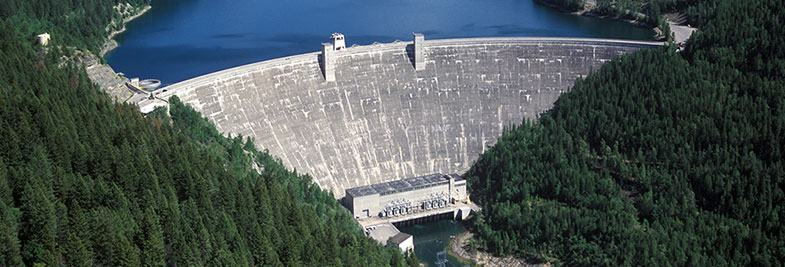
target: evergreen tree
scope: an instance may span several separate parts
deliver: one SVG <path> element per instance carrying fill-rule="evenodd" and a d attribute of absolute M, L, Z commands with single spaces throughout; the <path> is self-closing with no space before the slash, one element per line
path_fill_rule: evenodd
<path fill-rule="evenodd" d="M 22 266 L 23 264 L 21 256 L 19 240 L 17 234 L 17 217 L 9 207 L 4 203 L 0 201 L 0 265 L 5 266 Z"/>
<path fill-rule="evenodd" d="M 75 200 L 69 212 L 69 222 L 67 236 L 67 244 L 65 250 L 66 263 L 70 266 L 88 266 L 92 265 L 93 259 L 88 231 L 90 230 L 86 222 L 83 211 L 78 201 Z"/>
<path fill-rule="evenodd" d="M 54 265 L 55 233 L 55 216 L 54 205 L 50 199 L 50 195 L 39 181 L 38 178 L 28 176 L 22 193 L 21 204 L 21 228 L 20 239 L 25 241 L 22 245 L 22 249 L 21 253 L 26 265 L 41 264 Z"/>
<path fill-rule="evenodd" d="M 4 203 L 7 206 L 13 206 L 13 195 L 9 183 L 10 183 L 6 166 L 4 163 L 2 158 L 0 158 L 0 202 Z"/>
<path fill-rule="evenodd" d="M 141 243 L 139 246 L 141 250 L 141 254 L 140 256 L 142 265 L 147 266 L 165 266 L 164 255 L 165 255 L 164 250 L 163 238 L 158 217 L 153 208 L 149 207 L 145 210 L 140 226 L 141 230 L 139 239 Z"/>

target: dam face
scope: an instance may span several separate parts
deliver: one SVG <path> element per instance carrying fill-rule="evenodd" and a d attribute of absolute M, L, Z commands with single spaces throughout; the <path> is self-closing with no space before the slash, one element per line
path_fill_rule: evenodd
<path fill-rule="evenodd" d="M 325 82 L 318 52 L 256 63 L 214 73 L 171 85 L 161 97 L 167 98 L 174 94 L 213 121 L 221 132 L 252 137 L 260 149 L 267 149 L 287 166 L 311 175 L 322 188 L 332 190 L 336 197 L 342 197 L 346 188 L 434 173 L 461 173 L 467 170 L 483 151 L 495 143 L 505 125 L 516 124 L 527 118 L 531 119 L 550 108 L 561 93 L 569 89 L 577 77 L 588 73 L 613 57 L 660 44 L 646 42 L 580 39 L 512 38 L 425 40 L 425 69 L 415 71 L 412 44 L 407 42 L 349 48 L 333 52 L 335 82 Z"/>

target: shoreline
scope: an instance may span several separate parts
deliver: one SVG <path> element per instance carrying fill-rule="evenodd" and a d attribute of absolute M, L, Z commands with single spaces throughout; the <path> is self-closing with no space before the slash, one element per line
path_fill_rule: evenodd
<path fill-rule="evenodd" d="M 602 15 L 596 12 L 595 11 L 596 4 L 585 1 L 583 3 L 583 7 L 581 10 L 573 11 L 564 7 L 557 5 L 546 0 L 533 0 L 538 4 L 557 10 L 564 13 L 568 13 L 581 16 L 619 21 L 631 24 L 636 26 L 653 30 L 655 34 L 652 38 L 653 40 L 660 41 L 666 40 L 668 37 L 664 35 L 659 25 L 653 25 L 644 22 L 638 19 L 631 19 L 623 18 L 618 16 Z M 667 14 L 663 14 L 662 17 L 670 28 L 674 43 L 678 44 L 686 42 L 691 36 L 698 29 L 684 24 L 683 19 L 673 18 Z M 634 12 L 636 17 L 645 16 L 644 14 L 627 10 L 627 12 Z M 671 14 L 678 14 L 675 16 L 683 16 L 683 12 L 681 15 L 677 12 Z"/>
<path fill-rule="evenodd" d="M 578 11 L 571 12 L 571 14 L 595 18 L 605 19 L 624 22 L 640 27 L 644 28 L 653 29 L 658 27 L 654 26 L 636 19 L 627 19 L 616 16 L 602 15 L 595 12 L 591 9 L 586 9 Z"/>
<path fill-rule="evenodd" d="M 127 23 L 141 16 L 151 9 L 149 5 L 140 9 L 136 9 L 133 14 L 125 18 L 121 21 L 122 25 L 121 29 L 113 31 L 109 34 L 102 47 L 100 53 L 96 55 L 89 51 L 80 57 L 79 61 L 83 66 L 90 80 L 99 87 L 101 91 L 106 92 L 114 102 L 129 102 L 135 94 L 126 87 L 127 78 L 119 77 L 115 71 L 103 58 L 107 53 L 118 47 L 118 43 L 114 39 L 115 36 L 125 31 Z M 105 25 L 107 29 L 114 25 L 117 21 L 112 21 L 109 25 Z M 124 4 L 118 4 L 114 9 L 118 9 Z"/>
<path fill-rule="evenodd" d="M 480 251 L 467 249 L 468 245 L 468 240 L 473 237 L 473 233 L 467 229 L 467 231 L 456 236 L 450 241 L 449 246 L 448 253 L 463 262 L 469 262 L 479 266 L 491 267 L 500 266 L 523 267 L 538 267 L 551 266 L 551 263 L 535 264 L 527 263 L 525 260 L 517 258 L 513 256 L 509 256 L 502 258 L 494 256 L 489 253 Z"/>
<path fill-rule="evenodd" d="M 109 52 L 117 48 L 118 44 L 114 37 L 119 34 L 127 30 L 126 25 L 129 22 L 139 17 L 144 14 L 152 8 L 149 4 L 135 14 L 131 16 L 124 18 L 121 23 L 123 28 L 114 31 L 109 34 L 106 41 L 104 43 L 100 52 L 99 53 L 99 57 L 103 57 Z"/>
<path fill-rule="evenodd" d="M 580 10 L 578 11 L 573 11 L 569 9 L 562 6 L 557 5 L 552 3 L 547 0 L 534 0 L 534 2 L 545 6 L 550 8 L 558 10 L 559 12 L 575 14 L 578 12 L 582 12 Z"/>
<path fill-rule="evenodd" d="M 590 5 L 585 0 L 582 9 L 575 11 L 571 10 L 555 4 L 551 3 L 546 0 L 533 0 L 537 3 L 542 5 L 556 10 L 560 12 L 567 13 L 580 16 L 618 21 L 628 23 L 638 27 L 645 28 L 653 30 L 655 34 L 652 38 L 653 40 L 660 41 L 665 38 L 660 33 L 661 31 L 657 25 L 652 25 L 648 24 L 636 19 L 627 19 L 616 16 L 602 15 L 594 11 L 595 4 Z"/>

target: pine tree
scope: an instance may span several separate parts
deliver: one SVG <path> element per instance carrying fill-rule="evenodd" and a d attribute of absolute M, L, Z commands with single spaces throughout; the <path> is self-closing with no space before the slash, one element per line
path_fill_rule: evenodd
<path fill-rule="evenodd" d="M 400 267 L 404 266 L 405 262 L 405 260 L 402 254 L 397 252 L 399 248 L 398 245 L 393 242 L 391 237 L 386 243 L 387 250 L 389 250 L 389 254 L 393 257 L 391 257 L 389 262 L 389 266 Z"/>
<path fill-rule="evenodd" d="M 19 239 L 17 235 L 17 215 L 13 214 L 12 210 L 1 201 L 0 202 L 0 266 L 23 266 L 22 257 L 21 259 Z"/>
<path fill-rule="evenodd" d="M 75 200 L 70 210 L 69 208 L 69 222 L 67 236 L 67 242 L 65 250 L 66 263 L 70 266 L 89 266 L 93 263 L 90 241 L 88 233 L 89 227 L 85 220 L 84 213 L 78 201 Z"/>
<path fill-rule="evenodd" d="M 120 234 L 116 234 L 116 243 L 112 246 L 113 251 L 112 264 L 114 266 L 140 266 L 141 262 L 140 260 L 139 249 L 124 235 Z"/>
<path fill-rule="evenodd" d="M 26 265 L 31 265 L 41 263 L 50 265 L 54 265 L 55 233 L 56 220 L 54 206 L 50 199 L 50 194 L 46 192 L 39 180 L 33 177 L 28 177 L 29 181 L 25 183 L 21 201 L 22 223 L 20 239 L 25 241 L 22 245 L 22 255 Z"/>
<path fill-rule="evenodd" d="M 163 238 L 158 217 L 152 207 L 145 208 L 144 216 L 141 222 L 140 244 L 141 252 L 141 263 L 145 266 L 165 266 L 164 256 L 164 249 Z"/>
<path fill-rule="evenodd" d="M 406 265 L 410 267 L 416 267 L 420 266 L 420 264 L 414 252 L 408 252 L 410 253 L 406 253 Z"/>
<path fill-rule="evenodd" d="M 2 158 L 0 156 L 0 201 L 6 205 L 13 205 L 13 197 L 9 182 L 9 179 L 6 166 Z"/>

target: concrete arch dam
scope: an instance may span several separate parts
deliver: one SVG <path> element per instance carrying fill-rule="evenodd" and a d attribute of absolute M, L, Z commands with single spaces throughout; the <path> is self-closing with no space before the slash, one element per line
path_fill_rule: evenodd
<path fill-rule="evenodd" d="M 311 175 L 322 188 L 332 190 L 336 197 L 342 197 L 346 188 L 433 173 L 460 173 L 466 171 L 482 152 L 495 143 L 505 125 L 519 123 L 525 118 L 534 118 L 551 107 L 560 94 L 571 87 L 575 79 L 617 56 L 662 43 L 612 40 L 551 38 L 484 38 L 468 39 L 429 40 L 424 42 L 425 69 L 415 70 L 414 47 L 410 41 L 355 47 L 333 51 L 335 80 L 326 83 L 319 52 L 264 61 L 209 74 L 168 86 L 161 96 L 165 98 L 175 95 L 210 119 L 221 132 L 252 137 L 258 146 L 281 158 L 285 165 Z"/>

